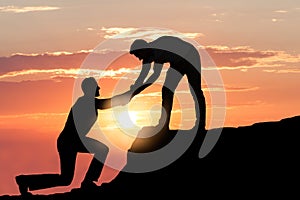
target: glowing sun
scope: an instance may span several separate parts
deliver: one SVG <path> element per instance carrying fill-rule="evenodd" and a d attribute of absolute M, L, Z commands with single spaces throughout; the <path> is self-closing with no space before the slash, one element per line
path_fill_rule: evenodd
<path fill-rule="evenodd" d="M 117 121 L 120 126 L 120 128 L 124 129 L 128 129 L 137 128 L 136 121 L 137 123 L 137 113 L 133 111 L 122 111 L 118 113 L 117 112 L 116 117 Z"/>

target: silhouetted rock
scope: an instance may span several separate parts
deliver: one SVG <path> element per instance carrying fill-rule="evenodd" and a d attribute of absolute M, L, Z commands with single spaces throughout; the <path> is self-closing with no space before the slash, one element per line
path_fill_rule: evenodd
<path fill-rule="evenodd" d="M 110 183 L 102 185 L 97 191 L 84 191 L 77 189 L 71 191 L 63 194 L 39 195 L 34 195 L 28 199 L 65 199 L 63 200 L 79 198 L 100 199 L 116 198 L 118 197 L 135 199 L 148 198 L 153 198 L 157 199 L 161 197 L 167 198 L 183 196 L 185 199 L 205 197 L 214 198 L 214 197 L 242 199 L 247 198 L 264 198 L 283 197 L 287 199 L 298 194 L 297 182 L 299 181 L 299 143 L 298 136 L 300 132 L 300 115 L 295 117 L 283 119 L 275 122 L 264 122 L 238 128 L 226 127 L 221 130 L 222 132 L 218 141 L 210 153 L 203 158 L 198 157 L 199 150 L 205 134 L 197 134 L 188 150 L 178 159 L 166 167 L 159 170 L 146 173 L 136 173 L 122 172 Z M 7 199 L 11 200 L 18 199 L 23 199 L 19 196 L 1 196 L 0 200 Z M 167 133 L 172 135 L 166 137 L 165 143 L 166 145 L 178 130 L 173 130 Z M 179 131 L 184 134 L 190 131 Z M 207 134 L 213 133 L 213 131 L 209 131 Z"/>

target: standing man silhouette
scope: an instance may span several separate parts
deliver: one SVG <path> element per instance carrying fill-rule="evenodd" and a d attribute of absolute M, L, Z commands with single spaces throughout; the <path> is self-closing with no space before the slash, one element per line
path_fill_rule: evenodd
<path fill-rule="evenodd" d="M 199 124 L 199 130 L 204 132 L 206 121 L 206 109 L 205 98 L 201 86 L 201 65 L 200 56 L 196 48 L 191 44 L 177 37 L 171 36 L 162 36 L 151 42 L 148 42 L 142 39 L 138 39 L 133 42 L 130 48 L 130 54 L 134 55 L 142 61 L 142 66 L 141 73 L 131 88 L 136 88 L 144 84 L 152 84 L 159 78 L 164 63 L 169 63 L 170 67 L 167 71 L 163 87 L 162 88 L 162 108 L 161 115 L 158 126 L 156 126 L 159 130 L 164 128 L 169 129 L 169 126 L 173 102 L 174 92 L 183 76 L 186 75 L 187 77 L 191 93 L 195 102 L 196 114 L 196 124 Z M 152 62 L 153 64 L 153 74 L 146 80 L 145 80 L 150 70 Z"/>
<path fill-rule="evenodd" d="M 97 140 L 86 136 L 96 121 L 98 116 L 98 109 L 106 109 L 127 104 L 131 98 L 143 90 L 147 86 L 139 88 L 134 91 L 129 91 L 111 98 L 103 99 L 95 98 L 100 96 L 99 92 L 100 88 L 94 78 L 90 77 L 83 80 L 81 86 L 84 95 L 78 98 L 77 100 L 70 110 L 66 123 L 57 140 L 57 149 L 59 153 L 60 163 L 60 174 L 38 174 L 22 175 L 16 176 L 16 181 L 18 185 L 21 195 L 29 195 L 31 194 L 28 189 L 32 191 L 42 189 L 58 186 L 66 186 L 72 183 L 74 173 L 77 153 L 90 153 L 95 154 L 93 158 L 83 181 L 81 184 L 81 188 L 86 189 L 92 189 L 98 187 L 93 181 L 97 181 L 103 168 L 103 163 L 107 155 L 109 150 L 107 146 Z"/>

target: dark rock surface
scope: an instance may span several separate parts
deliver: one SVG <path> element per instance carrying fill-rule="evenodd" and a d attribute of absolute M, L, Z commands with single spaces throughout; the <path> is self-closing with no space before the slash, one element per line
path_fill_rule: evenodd
<path fill-rule="evenodd" d="M 255 198 L 283 198 L 287 199 L 299 196 L 298 184 L 299 180 L 299 152 L 300 116 L 296 116 L 278 121 L 257 123 L 249 126 L 235 128 L 225 127 L 220 130 L 222 132 L 218 141 L 214 147 L 205 157 L 200 159 L 198 155 L 205 134 L 197 133 L 192 143 L 182 156 L 174 162 L 167 166 L 159 170 L 145 173 L 136 173 L 122 172 L 110 183 L 102 185 L 98 189 L 89 191 L 87 190 L 75 189 L 66 193 L 60 193 L 45 195 L 34 195 L 27 198 L 19 196 L 13 196 L 5 195 L 0 197 L 1 200 L 6 199 L 10 200 L 25 199 L 49 199 L 53 200 L 58 199 L 118 199 L 171 198 L 198 199 L 205 198 L 232 198 L 236 199 Z M 166 145 L 174 136 L 178 130 L 167 131 L 167 135 L 162 137 L 160 141 L 161 146 Z M 180 134 L 189 132 L 189 130 L 183 130 Z M 209 130 L 208 134 L 214 132 Z"/>

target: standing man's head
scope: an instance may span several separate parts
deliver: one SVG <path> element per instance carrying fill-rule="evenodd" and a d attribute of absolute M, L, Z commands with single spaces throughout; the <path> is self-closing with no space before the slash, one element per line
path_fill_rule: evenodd
<path fill-rule="evenodd" d="M 98 85 L 96 79 L 92 77 L 87 77 L 89 78 L 86 78 L 82 81 L 81 86 L 83 92 L 85 96 L 92 97 L 96 97 L 100 96 L 100 92 L 99 94 L 100 87 Z"/>
<path fill-rule="evenodd" d="M 148 57 L 151 56 L 151 51 L 152 53 L 150 46 L 148 42 L 142 39 L 136 39 L 132 44 L 130 48 L 130 54 L 132 54 L 134 55 L 141 60 L 143 60 L 143 59 Z"/>

